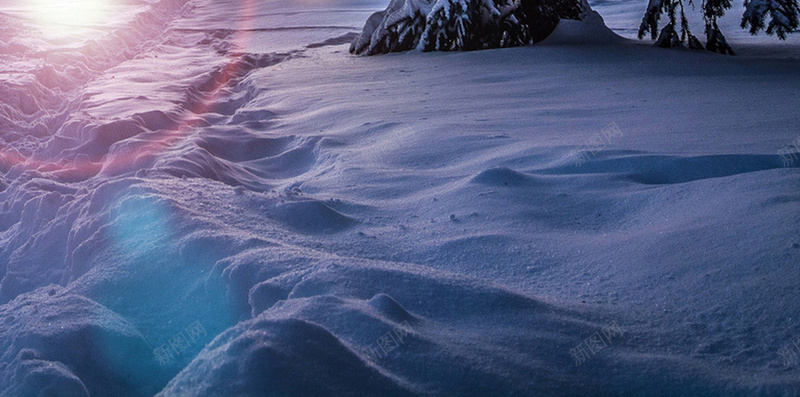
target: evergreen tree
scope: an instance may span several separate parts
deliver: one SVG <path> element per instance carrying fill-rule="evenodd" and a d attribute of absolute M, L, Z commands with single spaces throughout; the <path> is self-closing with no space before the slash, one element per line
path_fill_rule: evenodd
<path fill-rule="evenodd" d="M 796 0 L 745 0 L 745 11 L 742 18 L 741 27 L 746 29 L 749 24 L 751 34 L 755 34 L 759 31 L 765 29 L 766 15 L 769 14 L 769 23 L 765 30 L 768 35 L 776 34 L 781 39 L 785 39 L 787 33 L 791 33 L 798 28 L 798 14 L 800 14 L 800 9 Z"/>
<path fill-rule="evenodd" d="M 643 38 L 649 34 L 659 47 L 682 47 L 686 45 L 693 49 L 702 49 L 703 47 L 699 40 L 690 32 L 683 0 L 651 0 L 643 17 L 639 30 L 639 39 Z M 785 39 L 787 34 L 798 28 L 798 16 L 800 12 L 797 0 L 745 0 L 745 10 L 741 24 L 744 29 L 749 25 L 751 34 L 756 34 L 765 28 L 768 35 L 776 34 L 780 39 Z M 705 49 L 719 53 L 733 55 L 733 50 L 728 44 L 718 25 L 718 21 L 732 5 L 730 0 L 703 0 L 701 7 L 705 28 L 706 42 Z M 669 20 L 662 30 L 658 33 L 659 21 L 663 13 L 667 15 Z M 678 24 L 680 24 L 680 34 L 676 33 Z M 693 5 L 692 0 L 687 0 L 689 5 Z"/>
<path fill-rule="evenodd" d="M 375 54 L 415 49 L 426 51 L 476 50 L 480 49 L 510 47 L 532 44 L 543 40 L 554 30 L 560 18 L 579 19 L 590 7 L 582 0 L 392 0 L 386 10 L 373 14 L 368 20 L 362 32 L 351 45 L 350 52 L 357 54 Z"/>
<path fill-rule="evenodd" d="M 387 8 L 370 16 L 362 32 L 353 42 L 350 49 L 351 53 L 368 55 L 409 50 L 433 51 L 472 50 L 518 46 L 536 43 L 544 39 L 554 30 L 560 19 L 581 19 L 590 9 L 585 0 L 392 0 Z M 691 32 L 686 14 L 686 6 L 694 6 L 693 0 L 650 0 L 639 28 L 639 39 L 649 35 L 659 47 L 686 47 L 733 55 L 733 51 L 718 25 L 718 21 L 732 5 L 730 0 L 703 0 L 700 6 L 705 26 L 706 46 Z M 798 0 L 745 0 L 745 11 L 740 25 L 755 34 L 762 30 L 781 39 L 798 28 Z M 667 16 L 667 23 L 659 30 L 659 23 L 663 15 Z"/>

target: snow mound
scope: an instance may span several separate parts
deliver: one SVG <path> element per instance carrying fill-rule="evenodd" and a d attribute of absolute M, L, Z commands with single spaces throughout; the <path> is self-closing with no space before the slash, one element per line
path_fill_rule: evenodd
<path fill-rule="evenodd" d="M 561 19 L 551 34 L 539 44 L 542 45 L 571 45 L 580 44 L 603 45 L 609 45 L 622 43 L 626 40 L 607 27 L 601 15 L 595 11 L 589 11 L 584 16 L 582 20 L 577 20 Z"/>
<path fill-rule="evenodd" d="M 276 319 L 261 317 L 241 324 L 217 338 L 184 372 L 179 374 L 158 396 L 193 395 L 213 395 L 224 389 L 226 395 L 302 396 L 332 393 L 345 396 L 374 395 L 413 395 L 408 390 L 397 385 L 399 381 L 388 376 L 364 360 L 355 352 L 324 328 L 310 321 L 288 318 Z"/>
<path fill-rule="evenodd" d="M 534 371 L 535 363 L 529 360 L 531 352 L 548 352 L 555 366 L 571 372 L 569 358 L 555 353 L 572 343 L 570 335 L 589 332 L 588 325 L 572 318 L 575 314 L 509 291 L 411 265 L 402 265 L 350 259 L 341 261 L 320 260 L 302 267 L 293 266 L 291 273 L 301 272 L 303 276 L 270 277 L 270 284 L 269 303 L 262 301 L 257 306 L 265 309 L 253 319 L 238 324 L 218 337 L 162 391 L 161 395 L 179 395 L 191 389 L 201 396 L 223 388 L 233 395 L 261 394 L 294 395 L 417 395 L 427 389 L 449 394 L 531 391 L 555 387 L 550 370 Z M 259 277 L 269 277 L 270 262 L 262 261 L 260 271 L 251 268 L 249 280 L 258 282 Z M 494 333 L 487 336 L 477 319 L 495 319 Z M 491 347 L 482 353 L 473 352 L 467 347 L 479 340 Z M 497 360 L 510 361 L 502 366 L 509 376 L 496 377 Z M 564 335 L 546 333 L 547 323 L 567 331 Z M 271 257 L 271 248 L 250 257 Z M 251 302 L 255 291 L 264 287 L 263 281 L 250 290 Z M 246 285 L 241 285 L 233 294 L 246 294 Z M 391 337 L 392 346 L 377 346 L 389 341 Z M 312 380 L 307 374 L 322 374 Z M 331 367 L 338 369 L 334 372 L 324 370 Z"/>
<path fill-rule="evenodd" d="M 300 201 L 288 202 L 279 204 L 275 206 L 271 213 L 277 219 L 297 230 L 313 233 L 322 232 L 340 231 L 356 223 L 355 219 L 341 213 L 322 202 L 318 200 L 302 200 Z"/>
<path fill-rule="evenodd" d="M 85 297 L 69 294 L 58 286 L 48 286 L 14 300 L 0 307 L 0 323 L 5 324 L 0 332 L 0 349 L 4 366 L 0 367 L 0 382 L 3 386 L 2 394 L 19 396 L 40 395 L 48 392 L 54 395 L 76 396 L 85 395 L 141 395 L 131 391 L 138 390 L 144 395 L 148 387 L 152 388 L 164 379 L 159 379 L 159 372 L 150 348 L 140 333 L 128 322 L 117 314 Z"/>
<path fill-rule="evenodd" d="M 392 320 L 393 322 L 398 323 L 409 322 L 413 324 L 420 322 L 415 316 L 410 313 L 388 294 L 380 293 L 372 297 L 367 303 L 380 312 L 384 316 Z"/>
<path fill-rule="evenodd" d="M 532 177 L 505 167 L 495 167 L 482 172 L 472 178 L 472 182 L 486 185 L 503 186 L 517 186 L 535 183 L 534 179 Z"/>

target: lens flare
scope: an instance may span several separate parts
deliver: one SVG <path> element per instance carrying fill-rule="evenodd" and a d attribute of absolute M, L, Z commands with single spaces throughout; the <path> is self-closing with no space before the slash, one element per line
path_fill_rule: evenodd
<path fill-rule="evenodd" d="M 203 119 L 194 116 L 214 111 L 215 103 L 239 79 L 245 76 L 250 70 L 246 65 L 252 62 L 245 53 L 231 52 L 225 54 L 225 60 L 221 67 L 215 71 L 212 85 L 208 87 L 200 101 L 191 105 L 186 113 L 162 129 L 163 133 L 130 151 L 111 157 L 105 157 L 98 162 L 57 160 L 21 153 L 17 150 L 0 142 L 0 170 L 18 167 L 22 170 L 31 169 L 59 175 L 68 180 L 81 180 L 87 175 L 96 175 L 103 169 L 123 169 L 137 162 L 139 158 L 154 154 L 176 145 L 187 136 L 191 131 L 204 123 Z M 61 0 L 27 0 L 28 12 L 35 12 L 43 23 L 47 18 L 68 20 L 63 16 L 56 16 L 51 14 L 70 7 L 68 14 L 82 14 L 67 22 L 63 22 L 60 26 L 69 30 L 79 30 L 83 27 L 90 27 L 92 18 L 100 18 L 93 23 L 103 23 L 103 19 L 111 16 L 114 7 L 120 7 L 119 0 L 76 0 L 67 4 Z M 256 28 L 253 24 L 254 18 L 239 18 L 235 31 L 240 32 L 231 40 L 240 48 L 246 48 L 249 41 L 249 32 Z M 257 0 L 241 0 L 244 15 L 255 15 L 259 12 Z"/>
<path fill-rule="evenodd" d="M 33 16 L 44 26 L 52 30 L 68 30 L 71 28 L 84 28 L 93 26 L 99 24 L 108 16 L 113 0 L 74 0 L 70 1 L 56 0 L 28 0 L 27 5 Z"/>

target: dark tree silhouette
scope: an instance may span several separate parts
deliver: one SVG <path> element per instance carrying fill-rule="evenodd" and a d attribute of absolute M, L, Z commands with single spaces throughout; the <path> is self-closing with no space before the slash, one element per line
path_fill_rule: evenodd
<path fill-rule="evenodd" d="M 554 30 L 560 19 L 582 19 L 591 10 L 585 0 L 392 0 L 387 8 L 370 16 L 362 31 L 349 48 L 352 53 L 368 55 L 416 49 L 423 51 L 473 50 L 528 45 L 544 40 Z M 639 39 L 649 35 L 659 47 L 687 47 L 734 55 L 718 25 L 718 21 L 732 6 L 730 0 L 702 0 L 700 7 L 705 25 L 705 45 L 691 32 L 686 15 L 686 6 L 694 6 L 693 0 L 650 0 L 639 28 Z M 764 29 L 768 35 L 776 35 L 781 39 L 798 28 L 798 0 L 745 0 L 745 10 L 741 23 L 742 28 L 748 28 L 753 35 Z M 659 23 L 665 14 L 668 22 L 659 30 Z"/>
<path fill-rule="evenodd" d="M 688 22 L 685 15 L 685 7 L 684 0 L 651 0 L 643 17 L 639 30 L 639 39 L 643 38 L 649 34 L 656 41 L 656 45 L 663 47 L 680 47 L 685 45 L 693 49 L 704 49 L 703 45 L 690 31 Z M 787 34 L 798 28 L 798 15 L 800 11 L 797 0 L 745 0 L 745 10 L 741 24 L 742 28 L 750 27 L 751 34 L 756 34 L 766 28 L 766 33 L 770 35 L 776 34 L 780 39 L 785 39 Z M 718 21 L 732 5 L 730 0 L 703 0 L 701 7 L 705 28 L 706 42 L 705 49 L 715 52 L 733 55 L 733 50 L 728 44 L 718 25 Z M 667 24 L 658 32 L 659 20 L 664 13 L 668 16 Z M 687 0 L 687 5 L 692 5 L 692 0 Z"/>
<path fill-rule="evenodd" d="M 510 47 L 532 44 L 543 40 L 554 30 L 560 19 L 580 19 L 582 14 L 590 10 L 584 0 L 392 0 L 386 10 L 374 14 L 368 19 L 362 32 L 351 45 L 350 52 L 357 54 L 376 54 L 416 49 L 426 51 L 476 50 L 480 49 Z"/>

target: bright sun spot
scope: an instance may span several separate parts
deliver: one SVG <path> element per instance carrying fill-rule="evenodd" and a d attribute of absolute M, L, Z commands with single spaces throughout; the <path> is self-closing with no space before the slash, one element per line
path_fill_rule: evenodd
<path fill-rule="evenodd" d="M 52 29 L 58 29 L 81 28 L 90 27 L 102 22 L 104 18 L 108 18 L 112 0 L 27 0 L 28 6 L 33 15 L 37 19 L 45 26 Z"/>

